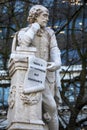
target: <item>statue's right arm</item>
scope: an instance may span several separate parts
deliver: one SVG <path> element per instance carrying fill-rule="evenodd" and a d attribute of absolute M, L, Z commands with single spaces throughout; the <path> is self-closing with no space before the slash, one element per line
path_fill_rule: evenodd
<path fill-rule="evenodd" d="M 18 43 L 19 45 L 25 47 L 23 46 L 27 46 L 27 47 L 31 44 L 34 37 L 37 32 L 40 28 L 40 25 L 38 23 L 34 23 L 30 25 L 31 26 L 26 29 L 28 30 L 23 29 L 19 31 L 18 36 Z"/>

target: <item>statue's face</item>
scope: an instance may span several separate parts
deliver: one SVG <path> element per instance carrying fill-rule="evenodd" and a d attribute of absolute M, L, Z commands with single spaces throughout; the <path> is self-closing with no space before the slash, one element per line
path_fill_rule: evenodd
<path fill-rule="evenodd" d="M 36 22 L 40 23 L 39 24 L 42 28 L 46 27 L 49 17 L 48 13 L 46 12 L 47 11 L 43 12 L 37 17 Z"/>

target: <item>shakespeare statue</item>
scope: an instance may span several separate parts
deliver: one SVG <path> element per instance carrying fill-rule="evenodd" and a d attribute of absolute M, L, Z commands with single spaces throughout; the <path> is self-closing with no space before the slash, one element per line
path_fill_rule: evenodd
<path fill-rule="evenodd" d="M 49 12 L 47 8 L 41 5 L 35 5 L 30 9 L 28 18 L 27 19 L 29 23 L 29 26 L 18 31 L 15 35 L 17 43 L 14 41 L 12 47 L 12 54 L 15 51 L 17 46 L 21 47 L 22 49 L 24 48 L 31 47 L 31 48 L 35 47 L 36 49 L 36 51 L 35 56 L 44 60 L 47 62 L 45 85 L 45 89 L 42 92 L 42 102 L 43 116 L 43 120 L 47 122 L 49 130 L 58 130 L 59 128 L 58 115 L 58 111 L 57 104 L 62 102 L 61 99 L 59 90 L 60 84 L 60 77 L 59 70 L 61 66 L 61 63 L 60 50 L 59 50 L 55 34 L 53 30 L 51 28 L 47 27 L 47 23 L 49 19 Z M 15 57 L 13 56 L 15 55 L 11 55 L 11 58 Z M 49 117 L 48 118 L 48 119 L 45 118 Z M 16 43 L 17 45 L 14 44 Z M 57 101 L 57 103 L 55 102 Z"/>

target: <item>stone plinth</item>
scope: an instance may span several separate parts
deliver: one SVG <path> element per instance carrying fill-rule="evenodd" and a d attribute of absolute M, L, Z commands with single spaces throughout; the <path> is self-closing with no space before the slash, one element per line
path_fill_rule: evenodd
<path fill-rule="evenodd" d="M 10 90 L 8 104 L 9 102 L 8 117 L 8 126 L 7 130 L 43 130 L 44 122 L 43 124 L 42 117 L 42 94 L 40 90 L 40 92 L 26 93 L 26 95 L 23 91 L 23 87 L 26 71 L 27 73 L 28 65 L 28 58 L 30 55 L 34 55 L 36 51 L 35 48 L 23 48 L 23 53 L 21 48 L 17 48 L 17 51 L 12 54 L 9 63 L 9 73 L 11 77 L 11 85 Z"/>

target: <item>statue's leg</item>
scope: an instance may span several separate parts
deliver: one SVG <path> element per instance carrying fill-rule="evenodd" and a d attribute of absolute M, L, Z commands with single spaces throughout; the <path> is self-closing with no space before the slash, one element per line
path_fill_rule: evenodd
<path fill-rule="evenodd" d="M 51 91 L 47 82 L 46 83 L 45 90 L 44 90 L 42 95 L 43 97 L 43 108 L 45 112 L 48 112 L 51 118 L 49 122 L 48 123 L 49 130 L 58 130 L 59 128 L 58 129 L 59 125 L 58 120 L 57 108 L 56 103 L 53 96 Z"/>

